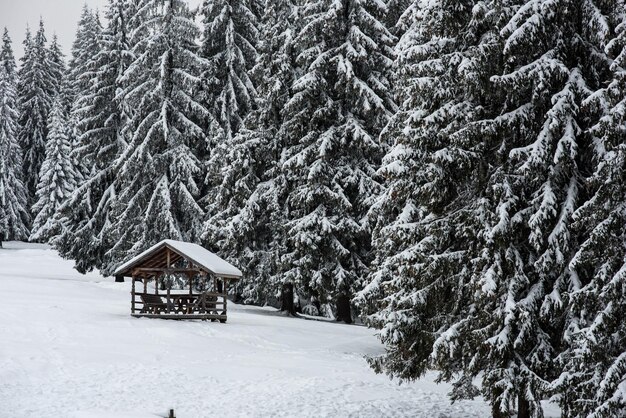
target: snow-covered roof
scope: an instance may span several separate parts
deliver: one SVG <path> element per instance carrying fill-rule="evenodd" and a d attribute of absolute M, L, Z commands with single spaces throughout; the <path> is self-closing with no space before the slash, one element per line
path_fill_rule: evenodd
<path fill-rule="evenodd" d="M 185 242 L 166 239 L 162 241 L 126 262 L 118 267 L 114 275 L 122 274 L 154 253 L 165 247 L 169 247 L 172 250 L 191 261 L 198 266 L 219 277 L 234 278 L 238 278 L 242 277 L 242 273 L 239 269 L 208 250 L 196 244 Z"/>

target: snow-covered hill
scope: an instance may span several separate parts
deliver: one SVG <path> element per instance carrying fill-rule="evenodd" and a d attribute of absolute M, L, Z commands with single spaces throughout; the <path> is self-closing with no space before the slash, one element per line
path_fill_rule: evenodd
<path fill-rule="evenodd" d="M 61 259 L 48 247 L 7 242 L 0 252 L 0 415 L 13 418 L 78 417 L 142 418 L 164 416 L 169 408 L 175 408 L 178 418 L 282 416 L 295 417 L 353 416 L 364 417 L 402 416 L 421 417 L 485 417 L 490 409 L 480 400 L 450 404 L 446 396 L 449 386 L 434 384 L 432 375 L 419 382 L 400 385 L 372 372 L 362 357 L 379 353 L 382 348 L 371 330 L 362 327 L 282 317 L 270 308 L 232 306 L 227 324 L 191 321 L 180 322 L 130 318 L 129 313 L 129 283 L 117 284 L 96 274 L 83 276 L 72 270 L 72 263 Z"/>

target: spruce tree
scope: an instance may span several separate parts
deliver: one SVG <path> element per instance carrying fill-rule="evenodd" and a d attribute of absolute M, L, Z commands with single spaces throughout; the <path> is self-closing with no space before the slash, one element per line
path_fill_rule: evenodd
<path fill-rule="evenodd" d="M 81 100 L 86 105 L 80 110 L 81 120 L 78 126 L 80 133 L 73 154 L 92 169 L 85 181 L 61 207 L 56 215 L 66 227 L 55 244 L 61 255 L 75 260 L 77 270 L 84 272 L 102 264 L 105 252 L 114 244 L 103 230 L 110 221 L 109 214 L 115 195 L 116 160 L 126 148 L 126 138 L 123 130 L 127 116 L 122 107 L 122 97 L 117 94 L 124 86 L 120 79 L 128 66 L 130 53 L 128 44 L 129 21 L 132 11 L 124 0 L 110 0 L 105 15 L 107 26 L 102 32 L 100 41 L 101 49 L 94 58 L 93 78 L 88 91 Z"/>
<path fill-rule="evenodd" d="M 53 87 L 53 97 L 59 94 L 63 94 L 65 79 L 66 68 L 64 59 L 64 55 L 58 41 L 56 34 L 53 37 L 48 50 L 48 62 L 50 67 L 49 69 L 54 84 Z"/>
<path fill-rule="evenodd" d="M 247 113 L 253 108 L 256 95 L 256 89 L 248 74 L 256 62 L 257 56 L 255 45 L 259 35 L 257 27 L 257 17 L 251 9 L 253 4 L 248 0 L 204 0 L 201 9 L 203 21 L 203 30 L 200 53 L 207 61 L 203 75 L 204 83 L 201 96 L 202 101 L 220 125 L 226 139 L 232 138 L 240 128 Z"/>
<path fill-rule="evenodd" d="M 276 285 L 272 283 L 276 277 L 281 248 L 279 242 L 283 222 L 282 203 L 285 183 L 278 166 L 284 140 L 281 130 L 285 104 L 290 95 L 295 73 L 292 50 L 293 36 L 295 29 L 295 8 L 291 0 L 269 0 L 261 21 L 261 33 L 257 48 L 259 56 L 251 75 L 259 87 L 257 106 L 244 120 L 243 128 L 232 139 L 216 145 L 222 150 L 213 153 L 214 159 L 208 165 L 223 167 L 217 179 L 218 184 L 207 197 L 209 218 L 205 221 L 203 242 L 245 270 L 244 279 L 238 286 L 246 302 L 261 303 L 275 300 Z"/>
<path fill-rule="evenodd" d="M 381 3 L 361 2 L 332 2 L 320 0 L 304 5 L 302 28 L 294 42 L 301 74 L 293 86 L 293 93 L 285 106 L 284 137 L 289 139 L 282 156 L 281 167 L 287 183 L 285 237 L 286 254 L 281 259 L 283 282 L 295 285 L 298 295 L 307 300 L 315 299 L 320 302 L 325 314 L 329 316 L 337 296 L 348 297 L 359 290 L 368 271 L 370 233 L 362 221 L 371 204 L 370 197 L 378 191 L 375 169 L 384 150 L 377 139 L 394 108 L 385 74 L 390 62 L 392 37 L 380 20 L 385 11 Z"/>
<path fill-rule="evenodd" d="M 396 48 L 397 98 L 400 107 L 382 135 L 392 145 L 379 171 L 385 178 L 385 191 L 372 207 L 368 217 L 374 226 L 373 243 L 376 254 L 369 283 L 355 300 L 368 313 L 367 322 L 381 329 L 380 337 L 387 347 L 386 354 L 370 359 L 375 370 L 408 380 L 418 378 L 431 368 L 439 369 L 442 381 L 458 376 L 452 394 L 453 399 L 475 396 L 479 392 L 463 374 L 464 365 L 455 356 L 471 349 L 469 339 L 461 343 L 446 361 L 438 358 L 438 340 L 454 334 L 457 321 L 462 321 L 470 313 L 467 286 L 472 277 L 472 260 L 480 249 L 474 239 L 480 230 L 479 216 L 483 202 L 480 197 L 486 176 L 484 162 L 487 139 L 480 134 L 479 124 L 491 115 L 498 103 L 488 88 L 488 76 L 497 70 L 499 61 L 498 26 L 502 24 L 498 11 L 489 9 L 493 4 L 477 4 L 472 1 L 453 2 L 433 1 L 416 13 Z"/>
<path fill-rule="evenodd" d="M 69 76 L 73 103 L 80 98 L 83 93 L 89 90 L 89 85 L 92 79 L 94 66 L 93 62 L 95 57 L 100 50 L 100 46 L 99 42 L 101 29 L 99 20 L 96 13 L 89 9 L 86 3 L 83 7 L 76 32 L 75 39 L 72 46 L 72 55 L 69 64 Z"/>
<path fill-rule="evenodd" d="M 479 355 L 472 358 L 472 376 L 483 373 L 483 392 L 499 413 L 505 414 L 517 403 L 518 416 L 542 416 L 540 401 L 552 393 L 551 380 L 559 375 L 558 362 L 567 313 L 568 292 L 576 286 L 577 278 L 572 274 L 570 262 L 580 238 L 573 224 L 573 213 L 585 197 L 579 183 L 585 172 L 586 128 L 592 115 L 582 106 L 590 91 L 604 83 L 605 64 L 594 62 L 593 42 L 580 30 L 581 23 L 589 19 L 585 5 L 572 1 L 555 2 L 529 1 L 522 5 L 502 30 L 504 66 L 502 74 L 491 78 L 495 89 L 505 93 L 502 112 L 484 127 L 485 135 L 496 135 L 494 163 L 486 189 L 485 230 L 481 233 L 484 249 L 475 263 L 477 269 L 473 283 L 475 309 L 490 315 L 472 315 L 465 324 L 469 330 L 459 333 L 459 340 L 468 335 L 470 329 L 484 330 Z"/>
<path fill-rule="evenodd" d="M 101 27 L 98 15 L 85 4 L 79 21 L 75 39 L 72 48 L 72 57 L 69 63 L 67 91 L 66 95 L 71 105 L 69 124 L 72 144 L 75 151 L 73 157 L 79 165 L 78 169 L 85 178 L 94 174 L 98 170 L 93 166 L 94 161 L 84 159 L 80 149 L 83 145 L 80 140 L 83 133 L 92 129 L 93 98 L 91 94 L 96 75 L 96 58 L 101 51 Z"/>
<path fill-rule="evenodd" d="M 583 9 L 582 20 L 586 45 L 597 47 L 587 56 L 602 60 L 609 68 L 608 82 L 601 84 L 582 104 L 589 112 L 600 116 L 587 132 L 589 140 L 588 154 L 591 158 L 592 173 L 583 184 L 590 196 L 573 214 L 574 228 L 582 237 L 569 264 L 572 279 L 569 289 L 568 323 L 564 331 L 565 348 L 559 358 L 563 372 L 555 384 L 563 414 L 568 416 L 609 417 L 625 416 L 626 412 L 626 401 L 623 388 L 626 381 L 626 358 L 625 351 L 626 331 L 622 315 L 626 310 L 624 292 L 626 251 L 623 244 L 626 239 L 626 213 L 624 209 L 626 148 L 626 6 L 622 0 L 615 2 L 593 2 Z"/>
<path fill-rule="evenodd" d="M 181 0 L 142 0 L 137 8 L 135 19 L 142 23 L 137 29 L 151 35 L 135 43 L 132 52 L 134 60 L 122 76 L 124 108 L 131 117 L 124 129 L 131 134 L 128 145 L 116 163 L 117 169 L 114 187 L 118 192 L 110 217 L 111 222 L 102 234 L 110 234 L 114 246 L 107 252 L 102 271 L 108 274 L 123 260 L 165 238 L 198 241 L 203 212 L 196 202 L 202 171 L 197 152 L 207 144 L 205 134 L 199 123 L 209 117 L 209 112 L 193 98 L 200 82 L 200 73 L 205 63 L 197 54 L 196 42 L 198 30 L 185 2 Z"/>
<path fill-rule="evenodd" d="M 97 45 L 100 51 L 88 58 L 82 57 L 84 70 L 80 71 L 77 64 L 77 73 L 82 73 L 77 79 L 89 79 L 77 94 L 72 116 L 77 120 L 77 131 L 79 135 L 76 140 L 78 148 L 75 152 L 79 159 L 91 169 L 93 175 L 108 167 L 124 146 L 121 131 L 123 116 L 117 89 L 121 87 L 119 79 L 129 64 L 125 6 L 122 1 L 110 1 L 105 18 L 110 23 L 102 33 L 96 31 L 98 39 L 88 43 L 87 47 L 76 42 L 75 48 L 81 51 L 76 53 L 81 56 L 85 47 L 89 51 Z M 98 29 L 94 19 L 88 21 Z"/>
<path fill-rule="evenodd" d="M 472 379 L 482 375 L 482 394 L 491 403 L 493 416 L 505 417 L 515 408 L 519 417 L 542 416 L 540 401 L 558 390 L 565 392 L 560 401 L 566 410 L 578 396 L 571 394 L 584 387 L 591 395 L 593 386 L 576 374 L 558 376 L 563 364 L 580 365 L 584 360 L 567 361 L 576 350 L 580 322 L 573 314 L 569 299 L 589 270 L 573 271 L 572 258 L 587 226 L 594 225 L 595 217 L 579 224 L 575 210 L 586 199 L 579 183 L 586 173 L 590 146 L 602 155 L 605 146 L 589 134 L 589 126 L 605 106 L 591 106 L 595 90 L 605 85 L 608 65 L 614 60 L 602 52 L 602 36 L 611 31 L 604 18 L 613 9 L 607 3 L 562 1 L 431 2 L 418 10 L 398 46 L 401 110 L 385 132 L 396 141 L 381 170 L 387 179 L 387 191 L 369 214 L 377 224 L 374 243 L 377 257 L 371 283 L 357 300 L 371 310 L 370 323 L 382 328 L 381 337 L 388 347 L 387 354 L 371 360 L 375 369 L 412 380 L 431 368 L 441 371 L 440 379 L 454 381 L 453 399 L 477 395 Z M 621 378 L 614 367 L 607 377 L 606 408 L 616 412 L 613 391 Z M 605 358 L 604 367 L 619 357 L 614 351 Z M 612 206 L 603 200 L 592 214 Z M 591 377 L 598 366 L 583 365 Z M 587 408 L 594 403 L 583 400 Z"/>
<path fill-rule="evenodd" d="M 41 165 L 45 157 L 45 145 L 48 132 L 48 123 L 47 119 L 51 108 L 55 84 L 51 71 L 52 66 L 49 64 L 44 25 L 43 21 L 41 21 L 34 40 L 28 29 L 24 45 L 24 54 L 19 72 L 18 95 L 18 102 L 20 111 L 19 126 L 19 141 L 24 157 L 24 179 L 29 190 L 29 202 L 34 200 L 38 177 Z"/>
<path fill-rule="evenodd" d="M 17 82 L 17 71 L 10 37 L 5 27 L 2 40 L 2 48 L 0 52 L 0 248 L 2 240 L 17 240 L 26 239 L 29 234 L 28 226 L 30 222 L 27 199 L 28 191 L 22 179 L 22 153 L 17 136 L 18 131 Z"/>
<path fill-rule="evenodd" d="M 33 207 L 35 217 L 30 238 L 33 241 L 46 241 L 59 234 L 61 225 L 55 221 L 54 215 L 58 208 L 71 194 L 77 186 L 77 176 L 71 158 L 71 146 L 69 138 L 67 121 L 68 117 L 64 109 L 60 96 L 56 97 L 50 117 L 49 135 L 46 145 L 46 156 L 40 171 L 40 178 L 37 188 L 37 200 Z"/>

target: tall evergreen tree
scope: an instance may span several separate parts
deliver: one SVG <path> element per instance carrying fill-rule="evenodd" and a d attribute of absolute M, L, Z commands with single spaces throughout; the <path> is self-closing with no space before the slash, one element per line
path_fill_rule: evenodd
<path fill-rule="evenodd" d="M 495 161 L 485 193 L 489 201 L 484 217 L 483 252 L 476 262 L 474 305 L 476 312 L 489 312 L 489 315 L 472 314 L 465 323 L 467 330 L 458 334 L 461 339 L 474 329 L 484 330 L 479 355 L 472 358 L 472 377 L 483 371 L 483 392 L 500 413 L 505 415 L 517 399 L 518 416 L 542 416 L 540 401 L 551 394 L 550 381 L 559 375 L 556 360 L 560 352 L 567 313 L 564 302 L 577 280 L 571 270 L 570 261 L 579 239 L 573 224 L 573 212 L 585 197 L 579 184 L 585 170 L 586 128 L 591 117 L 581 105 L 592 90 L 604 82 L 606 63 L 594 61 L 596 54 L 592 42 L 580 28 L 589 17 L 585 8 L 592 3 L 562 0 L 557 2 L 529 1 L 523 4 L 502 30 L 504 65 L 503 74 L 492 78 L 495 88 L 506 93 L 501 115 L 486 124 L 484 134 L 497 137 Z"/>
<path fill-rule="evenodd" d="M 560 356 L 563 372 L 555 385 L 564 416 L 613 417 L 626 415 L 626 398 L 624 390 L 626 379 L 626 329 L 621 315 L 626 309 L 626 271 L 625 267 L 626 215 L 624 204 L 625 188 L 626 138 L 626 5 L 622 0 L 616 2 L 588 1 L 583 9 L 581 26 L 587 45 L 596 46 L 591 57 L 605 61 L 610 70 L 609 80 L 591 94 L 582 106 L 601 116 L 588 131 L 590 142 L 587 154 L 591 156 L 593 171 L 583 184 L 590 192 L 590 196 L 573 215 L 575 230 L 584 237 L 574 249 L 575 253 L 569 264 L 572 278 L 569 290 L 569 320 L 564 335 L 566 349 Z"/>
<path fill-rule="evenodd" d="M 96 13 L 88 8 L 86 4 L 83 7 L 76 31 L 75 39 L 72 46 L 72 55 L 69 64 L 69 76 L 72 93 L 71 101 L 74 102 L 80 98 L 85 92 L 89 91 L 91 81 L 93 77 L 94 59 L 100 50 L 100 46 L 99 42 L 101 26 Z"/>
<path fill-rule="evenodd" d="M 67 99 L 71 104 L 69 126 L 72 144 L 75 151 L 73 157 L 78 165 L 78 169 L 84 177 L 88 177 L 96 171 L 92 161 L 84 160 L 80 152 L 81 142 L 80 138 L 84 132 L 92 129 L 92 115 L 94 103 L 92 101 L 92 91 L 96 76 L 97 67 L 96 58 L 101 51 L 101 26 L 97 13 L 89 9 L 85 3 L 79 22 L 75 39 L 72 48 L 72 57 L 69 63 L 67 92 L 66 93 Z"/>
<path fill-rule="evenodd" d="M 479 247 L 473 240 L 481 226 L 476 220 L 484 203 L 479 196 L 486 177 L 484 162 L 487 139 L 479 133 L 480 122 L 497 108 L 497 101 L 488 87 L 489 75 L 497 71 L 500 52 L 498 30 L 502 25 L 502 10 L 490 9 L 493 5 L 470 1 L 452 2 L 441 0 L 419 5 L 421 11 L 410 16 L 414 19 L 396 46 L 397 100 L 401 107 L 382 134 L 392 145 L 379 170 L 386 180 L 385 191 L 373 206 L 369 216 L 374 226 L 373 243 L 376 255 L 369 284 L 355 300 L 370 315 L 367 319 L 370 324 L 382 329 L 379 337 L 387 346 L 387 353 L 370 360 L 375 370 L 405 379 L 416 379 L 435 366 L 438 339 L 454 334 L 455 323 L 469 314 L 467 286 L 472 276 L 471 265 Z M 463 369 L 463 363 L 452 356 L 446 361 L 439 361 L 436 368 L 441 372 L 440 379 L 449 380 Z M 471 379 L 461 379 L 455 382 L 452 398 L 473 396 L 478 392 L 471 384 Z M 457 347 L 459 351 L 467 350 L 469 340 Z"/>
<path fill-rule="evenodd" d="M 365 305 L 370 297 L 383 299 L 369 320 L 382 328 L 381 337 L 389 346 L 387 354 L 372 361 L 376 368 L 404 378 L 415 378 L 431 366 L 441 371 L 441 379 L 454 380 L 453 397 L 473 396 L 477 391 L 470 382 L 482 373 L 482 393 L 493 406 L 493 416 L 507 416 L 517 404 L 518 417 L 542 416 L 540 401 L 552 393 L 551 379 L 558 376 L 557 362 L 566 315 L 564 301 L 575 282 L 568 264 L 578 238 L 572 226 L 572 215 L 581 198 L 579 184 L 583 160 L 578 151 L 586 144 L 583 125 L 593 117 L 580 108 L 591 87 L 603 84 L 604 64 L 593 62 L 595 54 L 579 24 L 593 19 L 579 2 L 562 1 L 552 2 L 432 2 L 414 16 L 418 19 L 403 37 L 400 53 L 409 64 L 406 73 L 418 75 L 408 85 L 419 90 L 402 102 L 411 111 L 396 124 L 401 131 L 382 171 L 392 179 L 387 193 L 373 211 L 382 221 L 377 230 L 378 272 L 360 299 Z M 405 134 L 415 135 L 414 142 L 402 139 Z"/>
<path fill-rule="evenodd" d="M 123 91 L 124 108 L 134 109 L 126 129 L 132 133 L 129 144 L 116 164 L 119 170 L 116 176 L 114 187 L 119 191 L 110 218 L 112 222 L 103 233 L 110 234 L 113 244 L 101 269 L 107 274 L 123 259 L 165 238 L 198 241 L 203 212 L 196 202 L 202 172 L 197 150 L 206 146 L 205 133 L 199 124 L 209 116 L 207 109 L 193 99 L 200 82 L 200 73 L 205 63 L 197 54 L 196 42 L 198 30 L 185 2 L 181 0 L 141 0 L 135 18 L 142 23 L 137 29 L 151 35 L 135 43 L 132 53 L 135 58 L 120 80 L 126 85 Z"/>
<path fill-rule="evenodd" d="M 80 160 L 89 167 L 92 175 L 108 167 L 124 146 L 121 131 L 123 117 L 120 100 L 117 96 L 117 89 L 122 87 L 118 81 L 129 64 L 128 46 L 126 28 L 126 7 L 122 1 L 111 1 L 105 17 L 109 23 L 106 29 L 100 33 L 96 18 L 86 19 L 85 27 L 79 30 L 79 35 L 84 32 L 90 33 L 89 42 L 81 43 L 77 41 L 75 45 L 77 56 L 75 60 L 78 89 L 72 115 L 77 120 L 77 147 L 76 154 Z M 88 58 L 81 55 L 98 47 L 98 52 Z M 95 33 L 98 39 L 91 39 Z M 78 61 L 84 62 L 79 66 Z"/>
<path fill-rule="evenodd" d="M 2 48 L 0 52 L 0 247 L 3 240 L 18 240 L 27 238 L 29 234 L 28 225 L 30 221 L 27 198 L 28 192 L 22 180 L 22 152 L 19 146 L 17 135 L 18 131 L 17 84 L 17 71 L 10 37 L 5 27 L 2 40 Z"/>
<path fill-rule="evenodd" d="M 225 138 L 230 139 L 238 132 L 247 113 L 253 108 L 256 95 L 255 87 L 248 74 L 256 62 L 257 56 L 255 45 L 259 35 L 257 27 L 257 17 L 251 9 L 252 5 L 250 0 L 205 0 L 201 8 L 203 23 L 202 45 L 200 51 L 201 56 L 208 61 L 203 76 L 205 84 L 202 91 L 202 100 L 210 110 L 214 120 L 219 122 Z"/>
<path fill-rule="evenodd" d="M 281 164 L 289 189 L 286 199 L 287 221 L 285 225 L 286 253 L 280 262 L 283 266 L 282 281 L 294 284 L 302 298 L 317 298 L 327 309 L 339 295 L 348 296 L 359 290 L 368 271 L 369 233 L 362 220 L 370 205 L 370 197 L 378 191 L 375 170 L 383 152 L 378 137 L 394 108 L 385 74 L 390 62 L 392 37 L 380 20 L 385 11 L 383 4 L 363 1 L 333 2 L 319 0 L 304 5 L 302 29 L 294 41 L 302 74 L 294 83 L 292 96 L 285 107 L 284 137 L 288 138 Z"/>
<path fill-rule="evenodd" d="M 64 58 L 64 55 L 58 41 L 56 33 L 53 37 L 48 50 L 48 62 L 50 67 L 49 70 L 54 83 L 53 90 L 53 97 L 63 92 L 66 69 Z"/>
<path fill-rule="evenodd" d="M 75 156 L 93 169 L 86 180 L 62 206 L 56 215 L 65 226 L 62 234 L 56 241 L 56 247 L 63 256 L 74 259 L 78 270 L 84 272 L 102 264 L 105 252 L 114 244 L 103 230 L 111 221 L 109 215 L 115 195 L 116 160 L 126 148 L 126 140 L 123 130 L 127 116 L 123 108 L 122 97 L 117 94 L 124 86 L 120 79 L 130 64 L 129 35 L 129 21 L 132 11 L 125 0 L 110 0 L 105 15 L 107 26 L 103 31 L 100 40 L 101 50 L 94 58 L 95 65 L 93 79 L 88 92 L 82 100 L 85 105 L 81 110 L 81 122 L 77 125 L 82 133 L 77 140 L 77 146 L 74 151 Z"/>
<path fill-rule="evenodd" d="M 237 135 L 221 144 L 217 144 L 221 149 L 213 153 L 214 159 L 208 164 L 223 167 L 217 180 L 218 186 L 212 190 L 207 210 L 209 217 L 204 226 L 203 241 L 245 270 L 244 281 L 239 284 L 244 298 L 247 302 L 266 302 L 277 290 L 270 284 L 276 276 L 280 250 L 279 241 L 283 222 L 281 201 L 284 196 L 284 180 L 278 167 L 284 139 L 280 130 L 283 120 L 283 109 L 289 97 L 295 74 L 292 50 L 293 38 L 295 30 L 295 8 L 291 0 L 269 0 L 260 24 L 262 29 L 257 49 L 259 53 L 257 62 L 251 73 L 252 77 L 259 86 L 257 106 L 244 120 L 244 126 Z"/>
<path fill-rule="evenodd" d="M 33 205 L 34 220 L 30 239 L 34 241 L 45 241 L 59 234 L 60 223 L 55 222 L 54 215 L 58 208 L 71 194 L 77 186 L 77 176 L 71 158 L 71 146 L 68 133 L 67 114 L 64 109 L 63 103 L 60 96 L 56 97 L 50 117 L 49 135 L 46 145 L 46 156 L 40 171 L 40 178 L 37 188 L 37 202 Z"/>
<path fill-rule="evenodd" d="M 28 29 L 24 45 L 24 54 L 19 72 L 18 95 L 18 102 L 20 111 L 19 126 L 19 142 L 24 154 L 24 179 L 29 189 L 29 201 L 34 200 L 38 177 L 41 165 L 45 157 L 45 147 L 48 123 L 47 118 L 51 108 L 55 85 L 48 57 L 43 19 L 33 40 Z"/>

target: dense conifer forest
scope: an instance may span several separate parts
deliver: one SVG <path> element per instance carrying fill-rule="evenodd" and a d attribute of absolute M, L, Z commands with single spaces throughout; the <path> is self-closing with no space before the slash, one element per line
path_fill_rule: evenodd
<path fill-rule="evenodd" d="M 404 380 L 415 380 L 431 369 L 453 384 L 452 400 L 483 396 L 491 404 L 493 417 L 543 417 L 540 400 L 556 401 L 566 417 L 626 417 L 626 164 L 626 3 L 618 0 L 207 0 L 193 11 L 184 0 L 109 0 L 105 10 L 82 9 L 70 58 L 42 22 L 24 33 L 24 56 L 16 63 L 10 34 L 4 30 L 0 55 L 0 239 L 49 242 L 82 273 L 96 269 L 109 276 L 120 263 L 165 238 L 199 243 L 243 269 L 244 279 L 229 291 L 237 302 L 283 307 L 289 311 L 364 323 L 378 329 L 386 354 L 368 359 L 374 370 Z"/>

